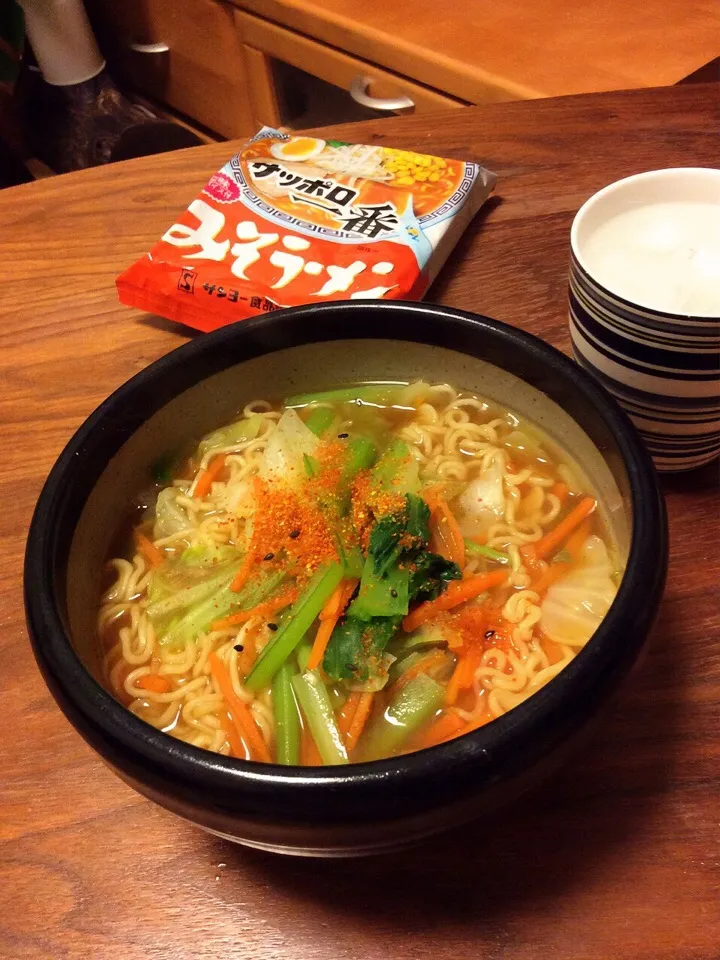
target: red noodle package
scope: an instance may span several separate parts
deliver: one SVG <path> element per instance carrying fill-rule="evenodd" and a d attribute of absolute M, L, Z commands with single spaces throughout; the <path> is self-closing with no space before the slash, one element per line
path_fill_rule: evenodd
<path fill-rule="evenodd" d="M 121 302 L 208 331 L 265 311 L 319 301 L 368 298 L 421 299 L 469 221 L 492 190 L 496 177 L 478 164 L 429 156 L 389 148 L 290 135 L 265 127 L 209 181 L 198 196 L 151 250 L 116 280 Z"/>

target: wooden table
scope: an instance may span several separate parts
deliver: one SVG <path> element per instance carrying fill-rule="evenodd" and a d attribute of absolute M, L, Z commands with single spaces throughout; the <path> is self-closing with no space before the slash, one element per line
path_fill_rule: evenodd
<path fill-rule="evenodd" d="M 347 960 L 357 958 L 411 960 L 716 960 L 720 941 L 719 860 L 720 680 L 718 582 L 718 493 L 715 468 L 665 481 L 673 540 L 670 576 L 661 615 L 644 665 L 622 691 L 578 761 L 512 810 L 393 858 L 330 862 L 293 860 L 249 851 L 206 835 L 136 795 L 103 766 L 57 710 L 34 665 L 21 616 L 21 567 L 25 533 L 40 485 L 65 441 L 102 398 L 133 373 L 186 339 L 187 330 L 119 307 L 112 284 L 117 273 L 150 246 L 230 151 L 219 144 L 52 179 L 0 192 L 0 489 L 4 509 L 0 512 L 0 956 L 5 960 Z M 362 138 L 484 161 L 500 174 L 498 197 L 469 229 L 432 291 L 431 299 L 493 315 L 568 349 L 565 299 L 568 233 L 573 212 L 592 192 L 613 179 L 653 167 L 717 163 L 718 87 L 704 86 L 515 103 L 423 118 L 388 120 L 335 131 L 342 139 Z"/>

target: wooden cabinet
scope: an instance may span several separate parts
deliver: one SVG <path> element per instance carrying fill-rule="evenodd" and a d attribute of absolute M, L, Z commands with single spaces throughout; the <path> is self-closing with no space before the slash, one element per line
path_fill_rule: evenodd
<path fill-rule="evenodd" d="M 522 0 L 493 4 L 455 0 L 296 0 L 85 0 L 102 47 L 117 72 L 138 90 L 225 137 L 245 137 L 262 123 L 292 127 L 321 126 L 397 113 L 452 109 L 476 103 L 675 83 L 717 55 L 717 31 L 720 24 L 718 0 L 646 0 L 641 6 L 622 0 L 588 0 L 579 6 L 559 0 Z"/>
<path fill-rule="evenodd" d="M 392 73 L 335 48 L 245 12 L 237 10 L 234 18 L 242 42 L 253 115 L 258 123 L 296 127 L 320 125 L 401 113 L 415 113 L 441 109 L 458 109 L 467 103 Z"/>
<path fill-rule="evenodd" d="M 199 124 L 228 138 L 252 134 L 255 124 L 250 110 L 245 72 L 240 43 L 235 27 L 232 8 L 214 0 L 85 0 L 88 12 L 104 53 L 114 72 L 140 92 L 174 109 Z"/>
<path fill-rule="evenodd" d="M 317 126 L 393 114 L 462 107 L 466 103 L 338 49 L 217 0 L 86 0 L 87 9 L 103 50 L 114 73 L 138 91 L 216 133 L 229 138 L 249 136 L 262 124 L 290 127 Z"/>

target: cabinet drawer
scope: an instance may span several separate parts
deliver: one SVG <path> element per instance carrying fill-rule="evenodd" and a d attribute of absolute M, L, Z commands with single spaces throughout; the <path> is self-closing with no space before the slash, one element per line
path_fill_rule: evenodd
<path fill-rule="evenodd" d="M 295 68 L 345 91 L 350 103 L 362 104 L 365 108 L 388 113 L 413 113 L 467 106 L 463 102 L 386 71 L 353 56 L 240 10 L 234 13 L 239 33 L 246 51 L 246 60 L 251 66 L 253 51 Z M 256 90 L 258 73 L 252 69 L 251 78 L 253 100 L 267 103 L 269 91 Z M 377 106 L 372 102 L 379 99 L 393 101 L 404 100 L 404 105 L 393 108 L 391 104 Z M 270 118 L 256 115 L 256 121 L 271 122 Z"/>
<path fill-rule="evenodd" d="M 248 103 L 242 55 L 230 7 L 213 0 L 183 0 L 179 2 L 164 0 L 86 0 L 89 14 L 113 69 L 140 91 L 172 107 L 210 129 L 228 137 L 243 136 L 252 131 L 253 121 Z"/>

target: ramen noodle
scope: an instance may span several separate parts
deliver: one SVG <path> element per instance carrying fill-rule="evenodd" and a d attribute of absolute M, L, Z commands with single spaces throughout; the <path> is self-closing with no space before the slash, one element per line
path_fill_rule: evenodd
<path fill-rule="evenodd" d="M 329 300 L 358 299 L 421 299 L 470 220 L 493 189 L 495 176 L 479 164 L 371 145 L 360 145 L 306 136 L 293 136 L 265 127 L 207 183 L 199 195 L 147 254 L 125 271 L 116 281 L 121 301 L 206 331 L 270 310 Z"/>
<path fill-rule="evenodd" d="M 153 484 L 139 495 L 129 522 L 114 541 L 98 617 L 103 682 L 137 717 L 184 742 L 241 759 L 309 766 L 381 759 L 433 747 L 495 721 L 543 689 L 590 643 L 614 599 L 624 565 L 600 513 L 598 501 L 567 454 L 537 427 L 491 401 L 444 384 L 364 383 L 272 401 L 257 398 L 238 411 L 238 417 L 156 465 Z"/>

